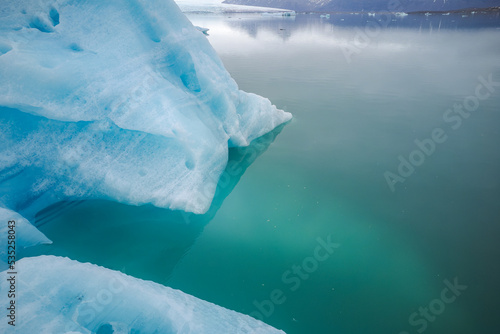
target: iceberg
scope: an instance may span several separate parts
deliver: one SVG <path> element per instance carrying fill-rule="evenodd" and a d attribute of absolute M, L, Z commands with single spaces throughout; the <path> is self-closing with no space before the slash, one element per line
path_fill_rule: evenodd
<path fill-rule="evenodd" d="M 296 16 L 297 15 L 295 11 L 287 11 L 285 12 L 266 12 L 262 13 L 262 16 L 280 17 L 292 17 L 294 20 Z"/>
<path fill-rule="evenodd" d="M 223 3 L 223 0 L 175 0 L 177 4 L 183 13 L 192 14 L 204 13 L 217 14 L 244 13 L 277 13 L 279 16 L 294 12 L 287 9 L 253 6 L 230 4 Z"/>
<path fill-rule="evenodd" d="M 0 248 L 1 291 L 0 308 L 17 314 L 15 328 L 6 321 L 0 322 L 0 332 L 39 333 L 284 333 L 257 320 L 150 281 L 145 281 L 99 266 L 54 256 L 24 257 L 23 249 L 52 242 L 30 223 L 40 211 L 45 222 L 50 219 L 52 211 L 83 199 L 105 199 L 132 205 L 150 204 L 184 213 L 189 218 L 213 215 L 220 199 L 213 200 L 220 180 L 225 180 L 227 192 L 241 175 L 228 172 L 228 156 L 237 148 L 244 148 L 291 119 L 290 114 L 276 108 L 268 99 L 241 91 L 226 70 L 204 34 L 193 26 L 172 0 L 22 0 L 0 2 L 0 156 Z M 16 251 L 15 266 L 9 266 L 8 239 L 13 230 L 9 221 L 15 221 Z"/>
<path fill-rule="evenodd" d="M 208 31 L 211 29 L 202 27 L 196 26 L 195 27 L 195 28 L 204 34 L 208 36 L 208 34 L 209 36 Z"/>
<path fill-rule="evenodd" d="M 26 248 L 42 244 L 48 244 L 52 243 L 49 239 L 20 214 L 4 208 L 0 208 L 0 221 L 2 222 L 0 226 L 0 270 L 5 270 L 23 251 Z"/>
<path fill-rule="evenodd" d="M 36 0 L 21 0 L 0 2 L 0 160 L 0 206 L 13 210 L 30 219 L 40 210 L 56 202 L 67 199 L 93 198 L 108 199 L 133 205 L 150 204 L 160 207 L 200 214 L 206 212 L 210 206 L 218 180 L 228 161 L 228 147 L 245 147 L 252 141 L 291 119 L 291 115 L 278 109 L 267 99 L 240 90 L 223 65 L 204 34 L 195 28 L 172 0 L 116 0 L 112 1 Z"/>
<path fill-rule="evenodd" d="M 285 333 L 253 318 L 201 300 L 177 290 L 148 281 L 144 281 L 109 269 L 86 263 L 82 263 L 65 258 L 52 256 L 41 256 L 21 259 L 17 265 L 15 309 L 15 328 L 5 320 L 0 322 L 0 332 L 5 333 L 95 333 L 99 334 L 112 333 L 159 333 L 200 334 L 229 333 L 264 334 Z M 11 283 L 6 278 L 7 272 L 3 271 L 0 285 L 2 293 L 8 291 Z M 1 298 L 1 308 L 6 310 L 11 301 L 7 298 Z"/>

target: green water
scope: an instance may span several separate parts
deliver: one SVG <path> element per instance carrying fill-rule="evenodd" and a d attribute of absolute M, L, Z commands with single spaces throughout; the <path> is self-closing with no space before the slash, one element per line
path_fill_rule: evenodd
<path fill-rule="evenodd" d="M 398 26 L 377 31 L 364 45 L 352 43 L 360 27 L 331 25 L 318 17 L 297 20 L 231 15 L 233 17 L 195 15 L 190 17 L 196 25 L 210 28 L 209 39 L 241 89 L 268 97 L 275 105 L 294 114 L 293 121 L 245 150 L 233 150 L 231 158 L 242 170 L 223 183 L 210 213 L 200 217 L 149 207 L 132 207 L 100 200 L 66 204 L 65 209 L 43 212 L 37 217 L 41 229 L 55 244 L 39 248 L 35 251 L 63 255 L 82 261 L 88 261 L 161 283 L 225 307 L 261 318 L 267 323 L 290 333 L 496 333 L 500 274 L 498 241 L 500 234 L 500 86 L 478 88 L 480 76 L 500 83 L 500 29 L 427 29 Z M 405 179 L 390 186 L 385 177 L 386 172 L 398 173 L 399 157 L 419 163 Z M 467 118 L 448 113 L 448 108 L 478 100 Z M 434 131 L 439 131 L 430 154 L 412 152 L 419 150 L 415 140 L 428 143 Z M 343 50 L 355 45 L 358 51 L 348 61 Z M 455 295 L 447 287 L 446 281 L 462 286 Z M 472 98 L 477 91 L 491 95 L 481 100 Z M 317 248 L 329 240 L 337 245 L 330 249 Z M 429 309 L 427 317 L 418 313 L 420 307 Z"/>

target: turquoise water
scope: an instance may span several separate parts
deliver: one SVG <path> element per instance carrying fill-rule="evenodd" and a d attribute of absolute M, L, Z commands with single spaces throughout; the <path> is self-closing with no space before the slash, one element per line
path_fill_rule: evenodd
<path fill-rule="evenodd" d="M 194 24 L 209 28 L 209 39 L 241 89 L 268 97 L 273 103 L 295 115 L 289 124 L 258 140 L 250 148 L 231 151 L 230 159 L 239 172 L 225 174 L 210 212 L 200 217 L 146 206 L 134 207 L 103 201 L 62 203 L 39 214 L 37 224 L 55 244 L 38 248 L 27 254 L 50 253 L 88 261 L 173 287 L 219 305 L 263 319 L 267 323 L 291 333 L 496 333 L 499 271 L 500 201 L 500 85 L 500 30 L 494 27 L 440 27 L 439 22 L 427 21 L 382 27 L 360 42 L 359 35 L 368 25 L 337 25 L 315 16 L 286 19 L 236 14 L 223 16 L 191 15 Z M 388 183 L 387 172 L 400 177 L 404 182 Z M 402 175 L 397 170 L 403 158 Z M 493 83 L 485 88 L 490 75 Z M 462 107 L 462 114 L 452 109 Z M 456 284 L 455 293 L 448 286 Z"/>

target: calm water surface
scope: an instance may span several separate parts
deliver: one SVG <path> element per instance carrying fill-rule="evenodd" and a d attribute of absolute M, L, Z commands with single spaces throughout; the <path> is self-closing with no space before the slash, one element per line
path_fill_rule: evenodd
<path fill-rule="evenodd" d="M 500 269 L 498 265 L 500 228 L 500 34 L 498 18 L 472 19 L 459 16 L 437 18 L 419 17 L 393 18 L 386 25 L 379 17 L 352 19 L 347 16 L 326 19 L 313 15 L 284 18 L 232 14 L 218 16 L 190 15 L 195 25 L 210 28 L 208 38 L 241 89 L 268 97 L 275 105 L 294 114 L 293 121 L 244 150 L 233 150 L 230 157 L 246 171 L 223 182 L 212 210 L 205 216 L 190 216 L 146 206 L 137 208 L 101 201 L 74 203 L 53 217 L 50 210 L 39 215 L 38 225 L 56 243 L 39 251 L 89 261 L 170 286 L 222 306 L 263 319 L 267 323 L 290 333 L 456 333 L 497 333 Z"/>

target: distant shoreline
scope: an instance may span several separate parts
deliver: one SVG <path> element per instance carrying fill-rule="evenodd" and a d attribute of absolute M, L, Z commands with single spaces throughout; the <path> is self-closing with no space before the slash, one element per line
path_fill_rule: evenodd
<path fill-rule="evenodd" d="M 486 8 L 467 8 L 454 10 L 440 11 L 413 11 L 405 12 L 401 11 L 397 12 L 393 11 L 332 11 L 328 12 L 320 11 L 297 11 L 296 14 L 370 14 L 388 14 L 405 13 L 410 15 L 421 14 L 448 14 L 446 13 L 455 14 L 461 14 L 482 13 L 480 14 L 500 13 L 500 7 L 488 7 Z"/>
<path fill-rule="evenodd" d="M 255 6 L 260 9 L 254 12 L 250 10 L 240 10 L 236 8 L 228 8 L 222 12 L 228 14 L 261 13 L 265 13 L 265 8 L 268 8 L 269 12 L 279 14 L 279 13 L 312 14 L 397 14 L 404 13 L 410 15 L 430 15 L 457 14 L 485 14 L 500 13 L 500 7 L 494 7 L 478 8 L 474 7 L 461 9 L 441 11 L 424 10 L 420 11 L 410 11 L 406 12 L 402 11 L 296 11 L 288 9 Z M 213 12 L 208 11 L 199 10 L 197 11 L 187 11 L 191 13 L 202 14 L 209 14 Z M 246 7 L 254 7 L 250 5 L 243 5 Z M 224 2 L 223 1 L 222 5 L 230 5 Z"/>
<path fill-rule="evenodd" d="M 500 7 L 489 7 L 485 8 L 469 8 L 453 10 L 443 11 L 417 11 L 407 12 L 407 14 L 448 14 L 446 13 L 455 14 L 462 14 L 483 13 L 500 13 Z"/>

